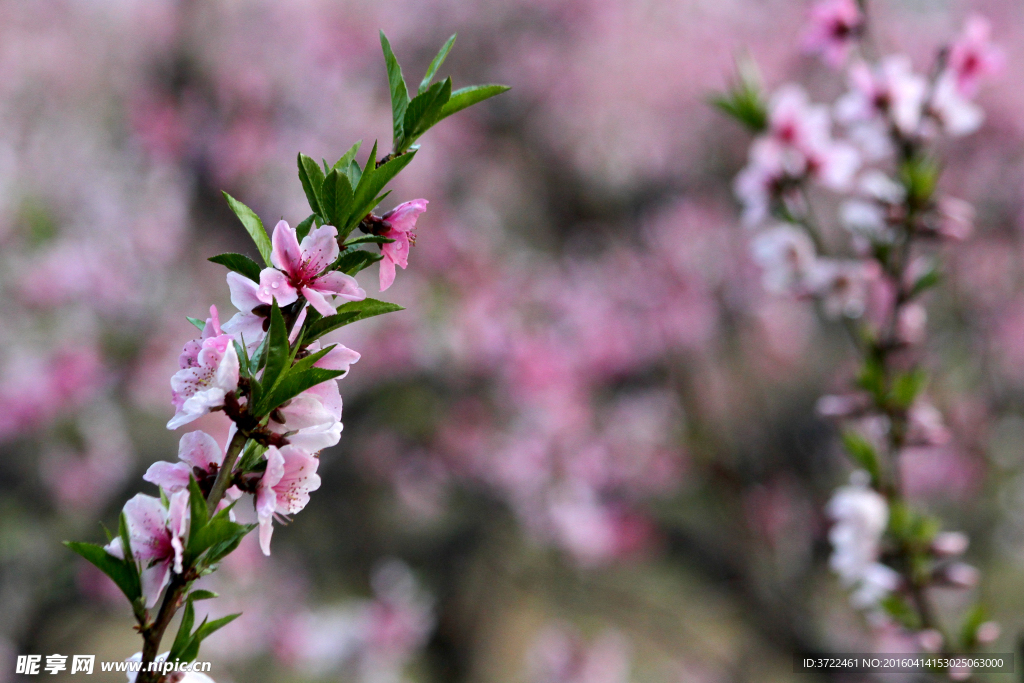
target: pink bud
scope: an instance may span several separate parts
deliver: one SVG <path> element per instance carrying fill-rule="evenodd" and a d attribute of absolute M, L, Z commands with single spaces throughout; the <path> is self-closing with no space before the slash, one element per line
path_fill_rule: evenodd
<path fill-rule="evenodd" d="M 967 535 L 961 532 L 943 532 L 936 535 L 932 543 L 932 548 L 935 553 L 942 556 L 952 556 L 959 555 L 966 551 L 969 545 L 969 539 Z"/>
<path fill-rule="evenodd" d="M 977 585 L 980 578 L 980 574 L 979 570 L 972 566 L 965 563 L 958 562 L 948 566 L 945 571 L 945 577 L 948 582 L 956 587 L 965 588 L 971 588 Z"/>
<path fill-rule="evenodd" d="M 934 629 L 926 629 L 917 634 L 918 641 L 922 649 L 927 652 L 939 652 L 943 644 L 943 637 L 941 633 Z"/>
<path fill-rule="evenodd" d="M 989 644 L 998 639 L 1001 633 L 1001 627 L 996 621 L 988 621 L 979 625 L 976 631 L 975 636 L 976 640 L 982 644 Z"/>

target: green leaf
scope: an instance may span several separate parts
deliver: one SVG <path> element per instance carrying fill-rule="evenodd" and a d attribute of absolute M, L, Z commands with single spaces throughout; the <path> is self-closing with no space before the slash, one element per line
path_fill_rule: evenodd
<path fill-rule="evenodd" d="M 187 549 L 193 561 L 206 548 L 199 548 L 196 544 L 196 539 L 200 537 L 202 529 L 206 526 L 209 515 L 207 503 L 194 477 L 190 474 L 188 487 L 189 491 L 190 517 L 189 539 Z"/>
<path fill-rule="evenodd" d="M 323 186 L 321 199 L 324 211 L 324 216 L 330 225 L 344 227 L 347 221 L 349 209 L 353 199 L 353 191 L 348 176 L 336 170 L 332 170 L 326 177 Z"/>
<path fill-rule="evenodd" d="M 111 555 L 101 546 L 95 544 L 80 542 L 65 542 L 64 545 L 91 563 L 112 579 L 129 601 L 133 601 L 141 596 L 141 588 L 137 569 L 133 560 L 121 560 Z M 131 558 L 130 549 L 126 545 L 125 549 L 126 557 Z"/>
<path fill-rule="evenodd" d="M 339 230 L 339 238 L 345 239 L 359 223 L 384 197 L 377 197 L 389 181 L 410 163 L 415 155 L 415 151 L 410 151 L 390 159 L 376 168 L 372 167 L 373 155 L 372 155 L 354 192 L 351 208 L 344 226 L 337 226 Z"/>
<path fill-rule="evenodd" d="M 933 266 L 918 278 L 914 283 L 909 294 L 910 299 L 915 297 L 927 290 L 937 285 L 941 282 L 942 277 L 937 267 Z"/>
<path fill-rule="evenodd" d="M 235 550 L 245 536 L 254 529 L 256 528 L 257 524 L 251 524 L 243 527 L 236 535 L 211 546 L 204 558 L 206 566 L 212 566 L 219 562 L 226 556 Z"/>
<path fill-rule="evenodd" d="M 311 342 L 340 327 L 356 321 L 395 311 L 405 310 L 404 308 L 393 303 L 368 298 L 360 301 L 350 302 L 338 307 L 336 315 L 325 317 L 308 326 L 307 331 L 307 341 Z"/>
<path fill-rule="evenodd" d="M 245 255 L 234 253 L 225 253 L 208 258 L 208 261 L 222 265 L 233 271 L 237 272 L 254 281 L 258 282 L 261 270 L 257 263 Z"/>
<path fill-rule="evenodd" d="M 267 360 L 261 382 L 267 395 L 272 394 L 275 386 L 286 373 L 290 352 L 286 324 L 275 299 L 272 304 L 271 319 L 268 334 Z M 259 404 L 256 408 L 256 417 L 262 417 L 271 409 Z"/>
<path fill-rule="evenodd" d="M 890 393 L 890 400 L 897 407 L 901 409 L 909 408 L 927 383 L 927 374 L 919 368 L 911 372 L 899 374 L 893 381 Z"/>
<path fill-rule="evenodd" d="M 913 208 L 920 208 L 927 204 L 934 194 L 941 171 L 940 165 L 933 159 L 926 156 L 917 156 L 908 160 L 901 166 L 899 176 L 907 191 L 907 201 Z"/>
<path fill-rule="evenodd" d="M 920 629 L 920 620 L 916 611 L 903 596 L 894 593 L 889 595 L 881 601 L 881 606 L 899 623 L 911 631 L 915 631 Z"/>
<path fill-rule="evenodd" d="M 225 515 L 219 513 L 197 532 L 194 538 L 190 538 L 189 549 L 196 559 L 213 546 L 232 541 L 248 532 L 250 527 L 233 522 Z M 205 557 L 205 564 L 209 565 L 215 561 Z"/>
<path fill-rule="evenodd" d="M 857 379 L 857 385 L 861 388 L 871 393 L 876 402 L 883 402 L 886 394 L 886 373 L 884 367 L 877 358 L 867 358 L 861 371 Z"/>
<path fill-rule="evenodd" d="M 312 214 L 296 226 L 296 230 L 297 238 L 300 242 L 309 232 L 315 222 L 316 214 Z"/>
<path fill-rule="evenodd" d="M 418 91 L 421 94 L 428 89 L 436 73 L 443 63 L 455 43 L 457 34 L 453 34 L 441 48 L 428 67 L 424 77 L 419 86 Z"/>
<path fill-rule="evenodd" d="M 435 84 L 422 93 L 416 96 L 408 105 L 404 119 L 402 136 L 395 146 L 395 154 L 402 154 L 424 133 L 442 117 L 441 112 L 451 97 L 451 79 L 447 78 L 444 82 Z"/>
<path fill-rule="evenodd" d="M 335 164 L 332 168 L 332 170 L 337 170 L 342 173 L 348 173 L 349 166 L 355 163 L 355 157 L 361 145 L 361 141 L 357 141 L 350 148 Z M 358 164 L 355 165 L 358 169 Z"/>
<path fill-rule="evenodd" d="M 509 90 L 510 86 L 495 84 L 484 84 L 462 88 L 453 92 L 450 98 L 441 110 L 438 119 L 431 124 L 431 126 L 449 116 L 473 105 Z"/>
<path fill-rule="evenodd" d="M 249 441 L 238 463 L 238 470 L 242 472 L 248 472 L 253 468 L 265 451 L 266 447 L 261 445 L 254 441 Z"/>
<path fill-rule="evenodd" d="M 182 660 L 182 654 L 188 647 L 192 640 L 192 628 L 194 624 L 195 615 L 192 596 L 188 597 L 184 608 L 181 622 L 172 646 L 168 655 L 168 661 Z"/>
<path fill-rule="evenodd" d="M 350 240 L 344 243 L 343 247 L 347 248 L 366 243 L 371 243 L 382 244 L 391 243 L 395 241 L 394 239 L 378 235 L 368 235 Z"/>
<path fill-rule="evenodd" d="M 877 452 L 871 443 L 858 433 L 853 431 L 847 431 L 842 434 L 842 440 L 846 450 L 854 462 L 869 473 L 874 487 L 879 485 L 881 477 L 880 463 Z"/>
<path fill-rule="evenodd" d="M 230 207 L 243 224 L 256 245 L 266 265 L 270 267 L 272 247 L 271 241 L 260 219 L 253 210 L 231 196 L 226 192 L 222 192 Z"/>
<path fill-rule="evenodd" d="M 294 363 L 291 369 L 291 372 L 299 372 L 307 369 L 311 367 L 319 360 L 329 353 L 338 344 L 332 344 L 316 352 L 308 355 Z"/>
<path fill-rule="evenodd" d="M 380 39 L 386 65 L 390 89 L 393 117 L 393 125 L 394 139 L 397 143 L 402 134 L 404 117 L 409 101 L 407 87 L 402 74 L 401 68 L 388 40 L 383 31 L 380 31 Z"/>
<path fill-rule="evenodd" d="M 375 263 L 383 259 L 383 255 L 381 254 L 359 249 L 352 249 L 342 253 L 332 268 L 350 275 L 354 275 Z"/>
<path fill-rule="evenodd" d="M 191 601 L 197 601 L 216 598 L 220 596 L 217 593 L 203 589 L 198 589 L 193 591 L 188 595 L 187 599 Z"/>
<path fill-rule="evenodd" d="M 204 320 L 188 316 L 186 316 L 187 320 L 197 328 L 201 333 L 205 328 L 205 322 Z"/>
<path fill-rule="evenodd" d="M 289 373 L 277 386 L 267 402 L 267 410 L 272 411 L 285 402 L 312 387 L 345 374 L 345 371 L 330 370 L 319 368 L 310 368 L 302 371 Z"/>
<path fill-rule="evenodd" d="M 980 603 L 976 603 L 965 614 L 959 630 L 959 636 L 961 641 L 960 646 L 956 651 L 971 652 L 977 644 L 977 633 L 978 629 L 988 618 L 986 608 Z"/>
<path fill-rule="evenodd" d="M 323 215 L 324 213 L 320 201 L 322 185 L 325 177 L 323 171 L 313 159 L 305 154 L 299 153 L 297 157 L 297 163 L 300 180 L 310 206 L 314 214 Z"/>
<path fill-rule="evenodd" d="M 194 632 L 188 645 L 182 652 L 179 659 L 184 662 L 190 662 L 194 660 L 198 657 L 200 645 L 203 640 L 213 633 L 237 618 L 242 613 L 236 613 L 210 622 L 204 621 Z"/>
<path fill-rule="evenodd" d="M 708 100 L 710 104 L 737 121 L 755 133 L 760 133 L 767 129 L 768 121 L 767 105 L 762 90 L 760 75 L 753 60 L 748 57 L 737 60 L 737 74 L 727 93 L 712 95 Z"/>

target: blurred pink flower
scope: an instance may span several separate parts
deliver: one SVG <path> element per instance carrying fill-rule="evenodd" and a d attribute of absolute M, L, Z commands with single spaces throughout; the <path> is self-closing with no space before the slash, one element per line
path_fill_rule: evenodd
<path fill-rule="evenodd" d="M 325 296 L 337 296 L 346 301 L 357 301 L 365 298 L 366 294 L 353 277 L 339 271 L 323 272 L 338 257 L 337 231 L 334 226 L 326 225 L 314 228 L 306 235 L 300 246 L 295 229 L 291 228 L 286 221 L 282 220 L 275 227 L 272 238 L 272 253 L 271 260 L 275 268 L 266 268 L 261 273 L 257 297 L 266 305 L 276 299 L 279 305 L 286 306 L 296 301 L 300 293 L 323 317 L 337 313 L 335 308 Z"/>
<path fill-rule="evenodd" d="M 415 199 L 398 205 L 381 217 L 387 229 L 381 235 L 396 241 L 381 245 L 381 252 L 384 258 L 380 263 L 379 279 L 382 292 L 390 287 L 396 276 L 396 265 L 404 269 L 407 268 L 410 245 L 415 243 L 415 226 L 419 215 L 426 210 L 428 201 L 424 199 Z"/>
<path fill-rule="evenodd" d="M 808 52 L 818 54 L 831 66 L 840 68 L 864 31 L 864 17 L 855 0 L 821 0 L 812 6 L 803 37 L 803 48 Z"/>
<path fill-rule="evenodd" d="M 921 75 L 914 73 L 910 58 L 904 55 L 892 55 L 884 58 L 876 67 L 863 62 L 855 63 L 849 70 L 850 91 L 836 101 L 835 110 L 837 120 L 848 125 L 875 124 L 884 129 L 887 122 L 892 122 L 903 135 L 913 135 L 918 132 L 928 87 L 926 79 Z"/>
<path fill-rule="evenodd" d="M 966 22 L 963 32 L 951 46 L 949 52 L 947 67 L 953 76 L 957 89 L 963 96 L 970 97 L 976 94 L 980 81 L 986 77 L 998 74 L 1005 64 L 1005 55 L 1001 49 L 991 42 L 991 24 L 987 19 L 979 15 L 971 15 Z"/>

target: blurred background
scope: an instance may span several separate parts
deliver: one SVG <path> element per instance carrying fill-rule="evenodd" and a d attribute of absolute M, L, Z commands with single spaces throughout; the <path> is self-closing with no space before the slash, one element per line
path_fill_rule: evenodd
<path fill-rule="evenodd" d="M 341 385 L 345 406 L 342 443 L 322 454 L 323 485 L 302 514 L 274 535 L 274 556 L 263 558 L 252 535 L 209 582 L 214 617 L 241 610 L 245 615 L 203 644 L 217 681 L 599 683 L 817 680 L 792 673 L 791 652 L 897 650 L 900 633 L 869 633 L 827 567 L 825 500 L 849 474 L 831 427 L 813 412 L 819 395 L 846 387 L 855 361 L 839 326 L 819 323 L 810 305 L 764 294 L 729 185 L 746 160 L 747 134 L 705 104 L 729 80 L 735 55 L 750 52 L 770 88 L 798 79 L 822 102 L 842 92 L 841 78 L 795 48 L 808 5 L 794 0 L 251 0 L 1 1 L 0 19 L 0 681 L 13 681 L 15 654 L 86 653 L 117 661 L 140 649 L 128 606 L 109 581 L 59 544 L 64 539 L 101 540 L 128 496 L 156 491 L 139 478 L 152 461 L 174 458 L 179 435 L 165 430 L 177 355 L 211 302 L 231 315 L 223 268 L 204 259 L 222 251 L 256 252 L 219 195 L 224 189 L 253 207 L 268 225 L 309 213 L 294 167 L 297 151 L 334 161 L 354 140 L 390 140 L 390 106 L 377 29 L 385 29 L 412 83 L 452 31 L 460 37 L 443 71 L 456 85 L 505 82 L 514 89 L 432 129 L 384 208 L 420 196 L 430 200 L 409 265 L 386 296 L 408 310 L 340 330 L 334 338 L 363 354 Z M 948 146 L 944 186 L 978 207 L 976 236 L 949 254 L 948 277 L 930 300 L 932 395 L 951 421 L 953 441 L 906 455 L 903 474 L 915 500 L 973 538 L 967 558 L 983 570 L 982 592 L 1004 630 L 993 651 L 1011 652 L 1024 625 L 1024 163 L 1024 6 L 1016 0 L 873 0 L 873 20 L 882 47 L 911 54 L 919 70 L 974 10 L 989 16 L 1009 61 L 1001 80 L 980 97 L 988 116 L 982 131 Z M 223 417 L 209 416 L 196 425 L 223 439 Z M 373 267 L 360 277 L 370 297 L 380 297 Z"/>

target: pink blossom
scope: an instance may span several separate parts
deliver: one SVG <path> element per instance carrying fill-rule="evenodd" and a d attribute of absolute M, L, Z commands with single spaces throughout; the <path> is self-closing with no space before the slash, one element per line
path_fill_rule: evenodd
<path fill-rule="evenodd" d="M 984 120 L 984 111 L 979 106 L 963 95 L 957 85 L 954 73 L 946 72 L 936 81 L 928 109 L 929 116 L 938 124 L 940 131 L 952 137 L 959 137 L 971 134 L 980 128 Z"/>
<path fill-rule="evenodd" d="M 884 128 L 890 121 L 903 135 L 912 135 L 918 132 L 928 86 L 925 77 L 914 73 L 910 58 L 904 55 L 892 55 L 884 59 L 874 68 L 863 62 L 858 62 L 850 68 L 849 75 L 851 90 L 836 101 L 835 110 L 837 119 L 841 122 L 850 125 L 874 124 L 879 126 L 884 136 Z"/>
<path fill-rule="evenodd" d="M 253 312 L 256 308 L 267 305 L 259 298 L 259 285 L 252 280 L 236 272 L 232 271 L 227 274 L 227 279 L 232 303 L 239 311 L 223 325 L 223 330 L 245 345 L 248 353 L 252 354 L 259 346 L 265 335 L 264 326 L 267 320 L 266 316 L 261 316 Z"/>
<path fill-rule="evenodd" d="M 273 519 L 275 515 L 286 515 L 299 513 L 309 501 L 309 493 L 318 489 L 320 485 L 320 478 L 316 473 L 320 460 L 292 444 L 279 449 L 271 445 L 265 453 L 267 467 L 256 491 L 256 508 L 260 527 L 259 536 L 261 549 L 265 555 L 270 555 L 270 543 L 273 531 Z"/>
<path fill-rule="evenodd" d="M 411 244 L 415 243 L 415 236 L 414 229 L 419 215 L 426 210 L 428 201 L 422 198 L 402 203 L 380 217 L 388 229 L 382 235 L 396 241 L 381 245 L 381 252 L 383 256 L 379 270 L 380 291 L 384 291 L 390 287 L 396 276 L 395 266 L 407 268 L 410 249 Z"/>
<path fill-rule="evenodd" d="M 240 365 L 232 335 L 223 333 L 220 327 L 216 307 L 211 306 L 211 316 L 199 340 L 192 340 L 186 344 L 179 359 L 180 370 L 171 378 L 172 401 L 177 411 L 167 425 L 168 429 L 175 429 L 194 420 L 207 413 L 213 408 L 223 406 L 226 395 L 238 387 Z"/>
<path fill-rule="evenodd" d="M 841 67 L 864 30 L 864 17 L 855 0 L 822 0 L 811 8 L 808 23 L 803 36 L 803 47 L 808 52 L 821 55 L 825 62 L 834 67 Z"/>
<path fill-rule="evenodd" d="M 215 683 L 215 681 L 204 673 L 192 671 L 178 672 L 170 675 L 165 679 L 176 683 Z M 136 683 L 138 673 L 130 670 L 127 674 L 128 683 Z M 130 662 L 141 662 L 142 656 L 142 652 L 137 652 L 126 660 Z M 166 661 L 169 655 L 169 651 L 156 656 L 155 661 L 160 662 Z"/>
<path fill-rule="evenodd" d="M 179 491 L 170 495 L 169 505 L 166 509 L 160 499 L 139 493 L 125 504 L 124 511 L 131 550 L 140 569 L 142 591 L 147 607 L 153 607 L 170 579 L 170 572 L 181 574 L 185 542 L 190 520 L 189 491 Z M 112 555 L 124 560 L 124 549 L 119 536 L 104 548 Z"/>
<path fill-rule="evenodd" d="M 346 301 L 356 301 L 364 299 L 366 294 L 353 277 L 338 271 L 322 272 L 333 263 L 339 253 L 336 227 L 325 225 L 312 229 L 299 244 L 295 229 L 282 219 L 275 227 L 272 237 L 272 250 L 271 261 L 274 267 L 264 269 L 261 273 L 257 297 L 263 304 L 270 304 L 275 298 L 280 306 L 285 306 L 295 302 L 300 294 L 323 316 L 333 315 L 337 312 L 326 296 L 337 296 Z"/>
<path fill-rule="evenodd" d="M 766 290 L 778 294 L 792 292 L 802 286 L 807 275 L 814 264 L 816 256 L 813 242 L 803 230 L 789 226 L 781 225 L 758 234 L 751 242 L 751 252 L 754 259 L 763 269 L 763 283 Z"/>
<path fill-rule="evenodd" d="M 867 304 L 870 283 L 880 276 L 880 268 L 875 261 L 844 261 L 832 259 L 818 259 L 808 273 L 807 284 L 811 291 L 822 298 L 822 302 L 826 315 L 835 318 L 842 316 L 856 318 L 864 313 Z"/>
<path fill-rule="evenodd" d="M 174 493 L 188 488 L 190 475 L 198 481 L 215 476 L 222 465 L 225 453 L 213 437 L 202 431 L 194 431 L 183 435 L 179 442 L 179 462 L 173 463 L 159 461 L 151 465 L 143 476 L 144 480 L 160 486 L 167 493 Z M 227 491 L 220 504 L 222 508 L 241 496 L 241 491 L 233 485 Z M 237 429 L 232 422 L 228 437 L 229 444 Z"/>
<path fill-rule="evenodd" d="M 1004 66 L 1005 56 L 1002 50 L 990 41 L 991 23 L 980 15 L 972 15 L 967 19 L 963 32 L 950 48 L 947 67 L 952 76 L 959 93 L 966 97 L 972 97 L 977 91 L 979 83 L 983 78 L 999 73 Z"/>

